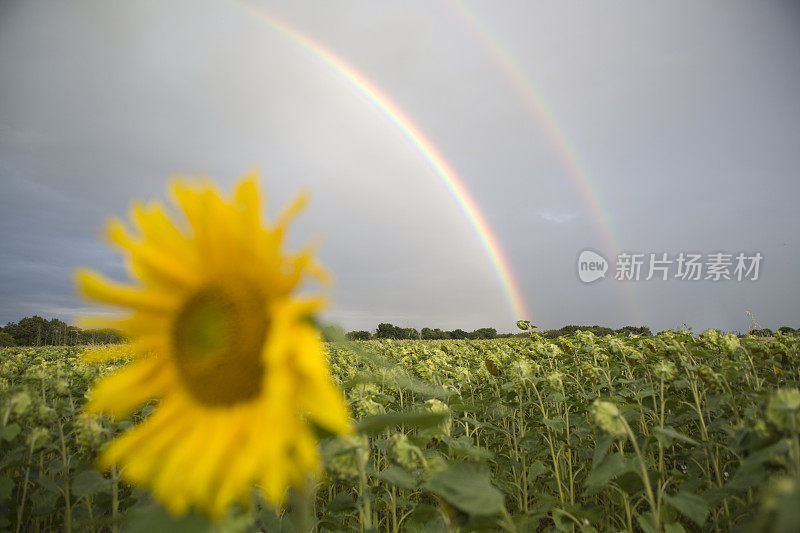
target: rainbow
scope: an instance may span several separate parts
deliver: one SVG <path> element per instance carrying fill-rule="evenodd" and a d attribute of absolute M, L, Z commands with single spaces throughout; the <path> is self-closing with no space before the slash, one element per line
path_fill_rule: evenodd
<path fill-rule="evenodd" d="M 513 89 L 537 123 L 543 126 L 578 193 L 582 202 L 590 211 L 594 220 L 598 221 L 600 238 L 607 253 L 615 255 L 623 250 L 609 210 L 597 185 L 593 182 L 574 145 L 535 84 L 527 75 L 514 56 L 472 11 L 471 9 L 458 0 L 445 0 L 445 2 L 486 51 L 494 63 L 504 75 Z M 634 295 L 629 284 L 623 284 L 628 307 L 633 319 L 639 320 L 641 315 Z"/>
<path fill-rule="evenodd" d="M 298 44 L 327 65 L 350 85 L 363 95 L 386 117 L 393 123 L 412 144 L 430 166 L 456 201 L 471 225 L 495 270 L 513 312 L 515 319 L 532 318 L 527 311 L 518 285 L 498 241 L 474 200 L 456 173 L 429 139 L 393 101 L 365 76 L 332 51 L 326 48 L 287 23 L 271 15 L 262 8 L 253 5 L 244 0 L 236 0 L 237 4 L 259 19 L 267 23 L 274 29 Z"/>

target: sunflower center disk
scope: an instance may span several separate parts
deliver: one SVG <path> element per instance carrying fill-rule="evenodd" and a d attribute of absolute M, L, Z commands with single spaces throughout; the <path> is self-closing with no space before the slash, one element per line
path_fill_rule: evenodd
<path fill-rule="evenodd" d="M 250 400 L 258 396 L 262 388 L 265 371 L 262 351 L 267 329 L 267 320 L 262 306 L 263 299 L 258 297 L 255 291 L 235 290 L 212 287 L 200 290 L 187 300 L 176 318 L 173 329 L 173 352 L 179 373 L 186 388 L 197 401 L 210 406 L 226 406 Z"/>

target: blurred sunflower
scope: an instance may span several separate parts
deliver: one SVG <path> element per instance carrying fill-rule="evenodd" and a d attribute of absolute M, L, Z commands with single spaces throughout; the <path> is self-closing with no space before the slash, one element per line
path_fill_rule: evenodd
<path fill-rule="evenodd" d="M 248 506 L 254 484 L 271 503 L 280 504 L 289 485 L 302 486 L 306 474 L 319 469 L 318 449 L 311 421 L 337 434 L 351 431 L 350 419 L 342 395 L 332 380 L 319 334 L 309 319 L 325 302 L 319 298 L 298 298 L 291 293 L 309 275 L 323 280 L 324 274 L 309 249 L 292 255 L 283 250 L 285 227 L 305 203 L 300 196 L 271 226 L 262 226 L 257 175 L 249 175 L 237 187 L 231 200 L 227 200 L 210 184 L 173 183 L 172 199 L 189 224 L 175 224 L 162 204 L 134 205 L 131 214 L 136 233 L 132 233 L 117 219 L 108 224 L 108 237 L 127 254 L 127 262 L 137 286 L 115 283 L 94 272 L 79 270 L 76 275 L 80 291 L 88 298 L 129 309 L 125 318 L 97 320 L 93 324 L 120 329 L 131 338 L 134 357 L 115 373 L 99 380 L 93 387 L 86 411 L 125 418 L 151 399 L 159 399 L 155 410 L 143 421 L 110 443 L 99 459 L 102 466 L 121 465 L 124 479 L 148 487 L 169 510 L 180 515 L 193 505 L 219 518 L 234 500 Z M 88 352 L 87 359 L 109 359 L 119 354 L 114 349 Z"/>

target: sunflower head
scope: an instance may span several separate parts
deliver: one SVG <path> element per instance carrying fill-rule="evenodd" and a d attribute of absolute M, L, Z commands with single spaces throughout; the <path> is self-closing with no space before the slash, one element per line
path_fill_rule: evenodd
<path fill-rule="evenodd" d="M 177 222 L 161 204 L 134 204 L 131 213 L 133 230 L 117 219 L 108 223 L 108 238 L 125 253 L 133 283 L 119 284 L 86 269 L 76 272 L 78 287 L 87 298 L 121 308 L 125 314 L 115 319 L 91 320 L 93 324 L 121 329 L 132 341 L 125 350 L 95 349 L 84 356 L 90 360 L 106 360 L 122 354 L 129 355 L 127 364 L 94 385 L 86 409 L 90 413 L 106 413 L 122 419 L 153 399 L 157 405 L 149 417 L 112 442 L 99 459 L 105 468 L 117 463 L 128 481 L 149 487 L 172 512 L 180 514 L 193 505 L 219 517 L 234 500 L 248 505 L 251 486 L 256 485 L 270 502 L 281 504 L 288 486 L 302 484 L 307 474 L 320 468 L 312 422 L 338 434 L 351 432 L 351 422 L 341 393 L 332 380 L 319 334 L 309 318 L 325 303 L 321 298 L 295 297 L 295 290 L 307 277 L 326 278 L 309 249 L 292 254 L 283 249 L 287 222 L 303 207 L 304 196 L 295 201 L 272 225 L 262 223 L 257 175 L 247 176 L 228 200 L 210 184 L 193 185 L 179 180 L 172 184 L 172 200 L 184 219 Z"/>

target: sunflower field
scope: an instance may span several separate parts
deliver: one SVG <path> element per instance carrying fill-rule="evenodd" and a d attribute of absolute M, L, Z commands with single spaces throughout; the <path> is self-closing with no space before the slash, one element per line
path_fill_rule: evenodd
<path fill-rule="evenodd" d="M 549 341 L 540 337 L 471 341 L 367 341 L 326 343 L 333 378 L 345 394 L 356 430 L 341 436 L 317 427 L 323 471 L 290 493 L 282 505 L 269 504 L 255 488 L 250 501 L 235 504 L 215 521 L 196 509 L 174 515 L 148 489 L 130 484 L 114 466 L 101 470 L 97 458 L 115 436 L 146 419 L 156 407 L 152 401 L 122 422 L 83 412 L 92 382 L 125 364 L 125 354 L 112 362 L 92 363 L 80 359 L 81 347 L 3 348 L 0 357 L 0 531 L 532 531 L 800 531 L 800 338 L 778 334 L 775 338 L 737 337 L 712 330 L 696 336 L 686 331 L 667 331 L 653 337 L 596 336 L 583 332 Z"/>

